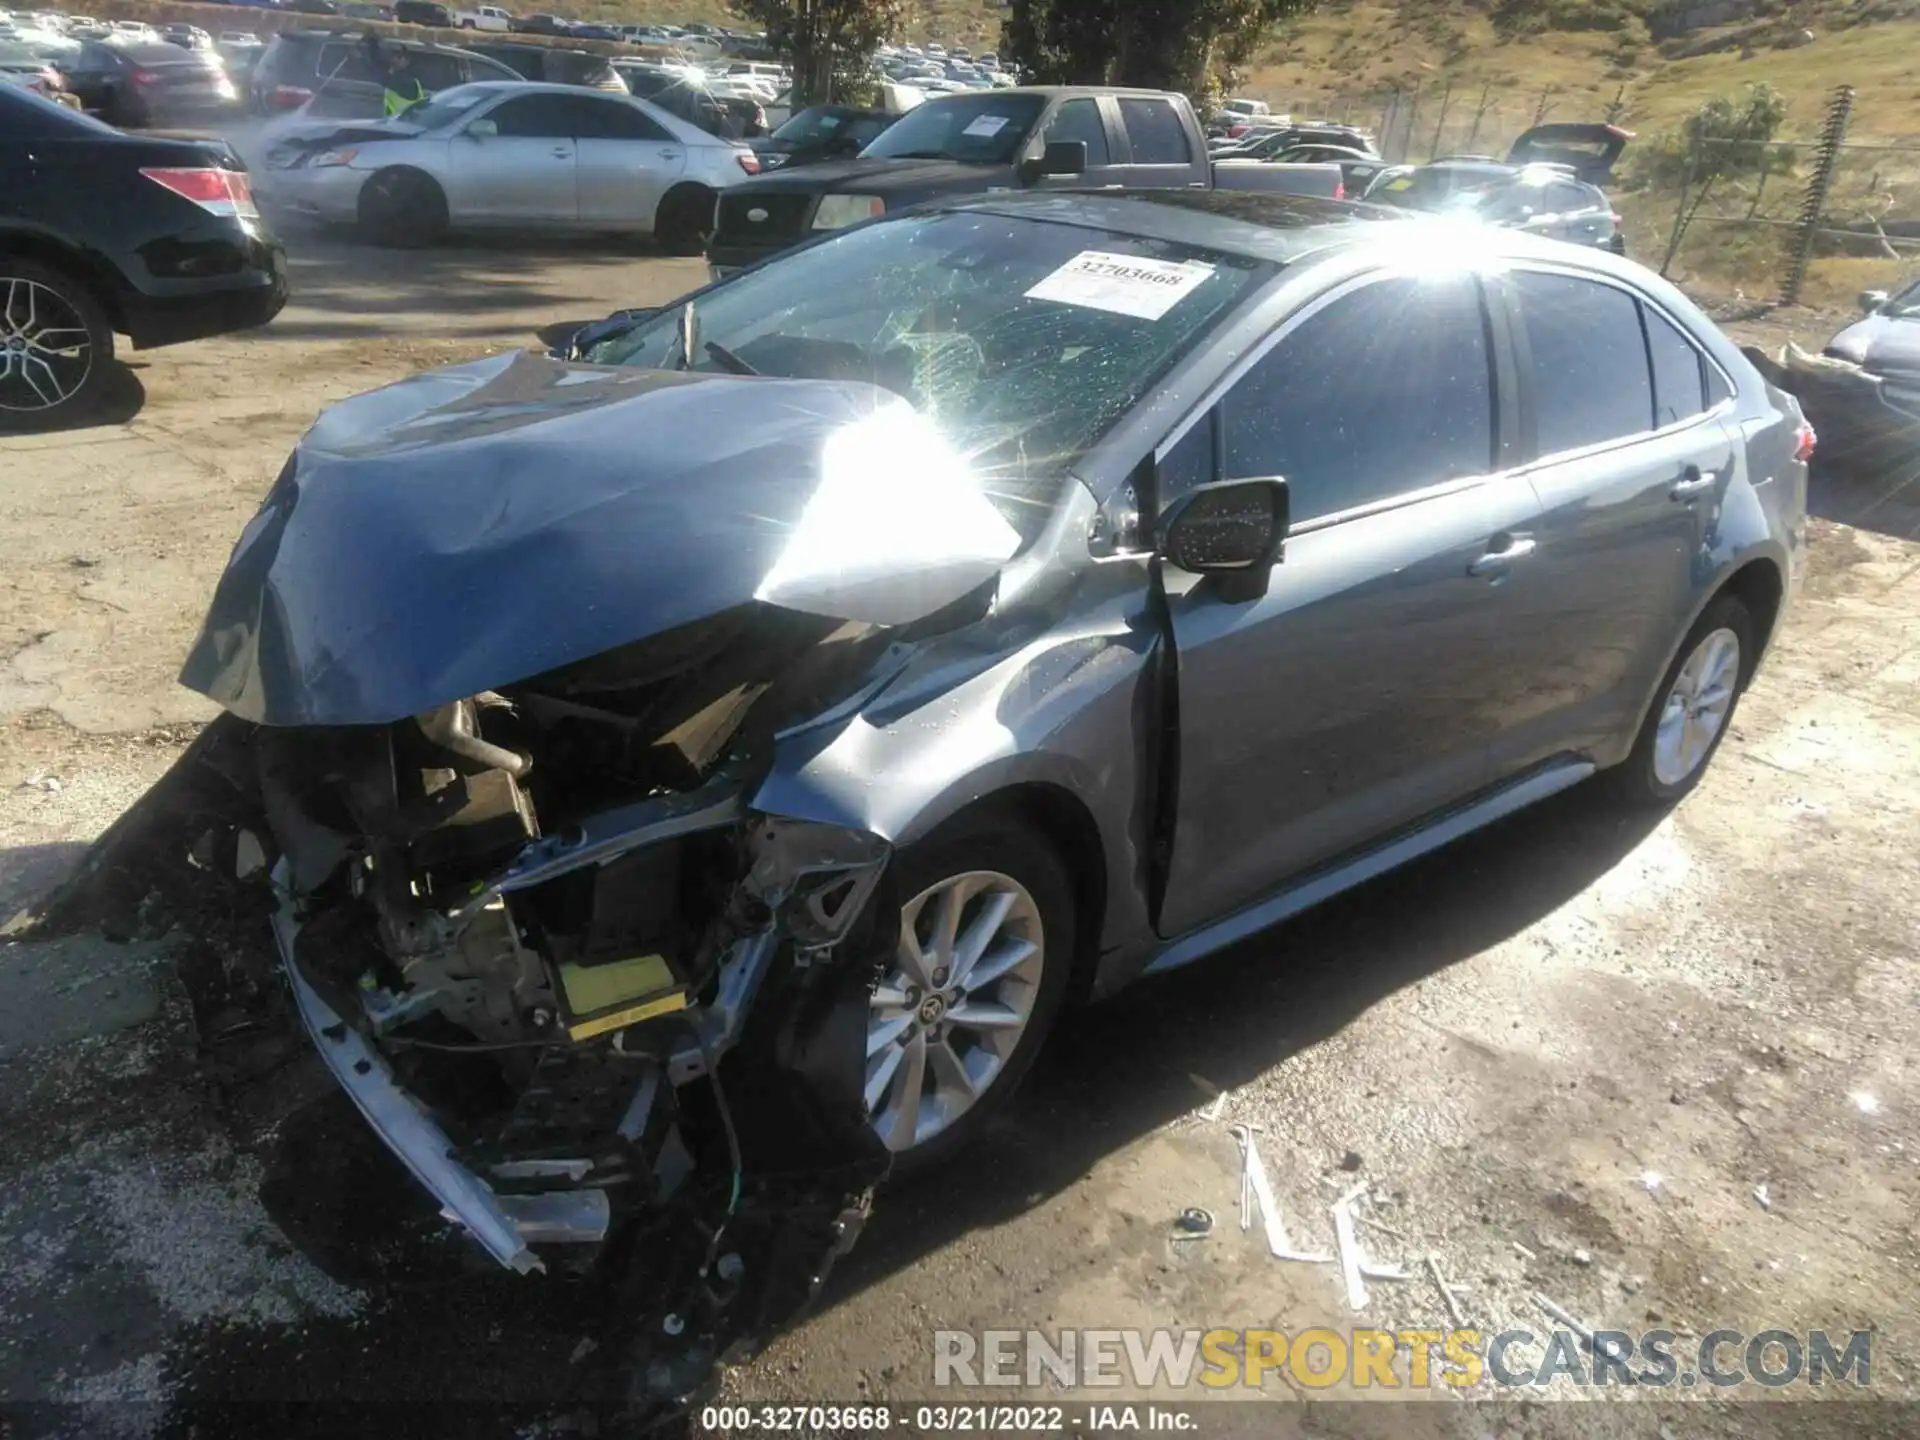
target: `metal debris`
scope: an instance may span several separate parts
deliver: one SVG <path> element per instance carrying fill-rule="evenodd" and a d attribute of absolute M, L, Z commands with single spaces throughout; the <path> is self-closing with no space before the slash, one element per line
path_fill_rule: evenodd
<path fill-rule="evenodd" d="M 1466 1328 L 1468 1322 L 1459 1303 L 1454 1289 L 1450 1287 L 1441 1270 L 1437 1254 L 1429 1253 L 1425 1258 L 1425 1265 L 1439 1293 L 1456 1328 Z"/>
<path fill-rule="evenodd" d="M 1211 1233 L 1215 1224 L 1214 1215 L 1203 1207 L 1185 1207 L 1176 1218 L 1176 1228 L 1181 1234 L 1175 1238 L 1201 1238 Z"/>
<path fill-rule="evenodd" d="M 1209 1123 L 1217 1122 L 1221 1118 L 1226 1104 L 1232 1092 L 1222 1091 L 1216 1097 L 1201 1113 L 1202 1118 Z"/>
<path fill-rule="evenodd" d="M 1771 1201 L 1768 1184 L 1760 1183 L 1753 1191 L 1753 1197 L 1763 1210 L 1771 1211 Z"/>
<path fill-rule="evenodd" d="M 1251 1209 L 1257 1211 L 1271 1254 L 1277 1259 L 1316 1263 L 1331 1263 L 1331 1256 L 1297 1250 L 1284 1227 L 1278 1202 L 1273 1192 L 1250 1127 L 1235 1124 L 1231 1131 L 1241 1148 L 1243 1160 L 1243 1187 L 1250 1193 Z"/>
<path fill-rule="evenodd" d="M 1549 1298 L 1538 1292 L 1534 1292 L 1532 1297 L 1534 1301 L 1544 1312 L 1580 1337 L 1590 1348 L 1593 1344 L 1593 1334 L 1590 1328 L 1583 1324 L 1567 1311 Z"/>
<path fill-rule="evenodd" d="M 1520 1242 L 1516 1240 L 1511 1242 L 1515 1250 L 1525 1259 L 1531 1261 L 1537 1258 L 1536 1252 Z"/>
<path fill-rule="evenodd" d="M 1363 1274 L 1363 1256 L 1355 1234 L 1351 1203 L 1366 1191 L 1368 1187 L 1364 1182 L 1341 1196 L 1331 1208 L 1337 1247 L 1349 1305 L 1355 1311 L 1364 1310 L 1370 1301 Z"/>

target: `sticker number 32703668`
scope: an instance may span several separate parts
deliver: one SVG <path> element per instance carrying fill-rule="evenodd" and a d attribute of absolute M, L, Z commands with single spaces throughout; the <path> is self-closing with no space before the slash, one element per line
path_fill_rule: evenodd
<path fill-rule="evenodd" d="M 1173 262 L 1100 251 L 1082 251 L 1025 292 L 1027 297 L 1120 314 L 1151 321 L 1159 319 L 1214 273 L 1214 266 L 1197 262 Z"/>

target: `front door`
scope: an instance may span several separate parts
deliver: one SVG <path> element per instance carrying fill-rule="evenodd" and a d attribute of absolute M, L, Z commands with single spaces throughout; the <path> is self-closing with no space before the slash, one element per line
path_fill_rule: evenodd
<path fill-rule="evenodd" d="M 1288 481 L 1293 526 L 1264 598 L 1242 601 L 1168 565 L 1164 571 L 1178 683 L 1177 799 L 1160 930 L 1173 937 L 1242 906 L 1297 875 L 1437 812 L 1486 784 L 1492 724 L 1515 680 L 1500 644 L 1510 577 L 1530 562 L 1538 500 L 1524 478 L 1498 473 L 1493 354 L 1476 277 L 1373 278 L 1317 304 L 1225 394 L 1218 407 L 1161 456 L 1161 506 L 1202 480 L 1278 476 Z"/>
<path fill-rule="evenodd" d="M 576 187 L 576 143 L 572 135 L 570 97 L 547 93 L 511 97 L 475 119 L 449 142 L 447 167 L 449 210 L 455 222 L 539 228 L 572 227 L 579 221 Z M 497 133 L 474 133 L 474 124 L 491 121 Z"/>
<path fill-rule="evenodd" d="M 1659 311 L 1627 288 L 1588 274 L 1528 269 L 1513 272 L 1506 282 L 1516 313 L 1516 361 L 1526 402 L 1522 453 L 1537 457 L 1529 472 L 1543 507 L 1535 566 L 1515 575 L 1511 600 L 1517 617 L 1508 653 L 1536 680 L 1503 727 L 1494 758 L 1499 773 L 1517 772 L 1554 753 L 1602 748 L 1635 726 L 1686 617 L 1735 459 L 1733 442 L 1709 403 L 1711 364 Z"/>

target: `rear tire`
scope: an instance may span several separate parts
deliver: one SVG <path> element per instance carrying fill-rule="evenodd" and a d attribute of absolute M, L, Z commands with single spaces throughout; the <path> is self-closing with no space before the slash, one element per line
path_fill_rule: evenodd
<path fill-rule="evenodd" d="M 975 1141 L 1012 1098 L 1045 1042 L 1066 994 L 1074 955 L 1076 913 L 1070 874 L 1058 853 L 1013 810 L 988 806 L 961 816 L 903 852 L 895 861 L 898 892 L 903 904 L 900 950 L 876 992 L 869 1024 L 868 1100 L 876 1131 L 894 1154 L 893 1175 L 903 1179 L 939 1167 Z M 939 970 L 941 900 L 955 896 L 955 933 L 963 939 L 1000 914 L 967 967 L 962 944 L 948 947 L 958 963 Z M 914 984 L 915 954 L 926 969 L 911 1000 L 893 992 Z M 966 1087 L 952 1084 L 956 1062 L 969 1074 Z M 913 1093 L 907 1087 L 917 1064 L 924 1087 Z M 993 1028 L 975 1029 L 967 1023 L 973 1018 L 997 1022 Z"/>
<path fill-rule="evenodd" d="M 675 187 L 664 196 L 656 212 L 654 233 L 657 244 L 668 253 L 677 256 L 697 256 L 703 254 L 712 230 L 715 193 L 706 187 L 688 184 Z"/>
<path fill-rule="evenodd" d="M 89 413 L 101 399 L 109 381 L 114 353 L 114 333 L 103 306 L 83 282 L 60 270 L 33 262 L 0 258 L 0 429 L 39 429 L 68 423 Z"/>
<path fill-rule="evenodd" d="M 364 182 L 358 198 L 358 225 L 361 235 L 372 243 L 395 248 L 417 248 L 435 244 L 446 234 L 449 218 L 446 197 L 437 182 L 422 172 L 401 167 L 378 171 Z"/>
<path fill-rule="evenodd" d="M 1632 804 L 1664 807 L 1677 801 L 1698 784 L 1731 727 L 1737 706 L 1757 660 L 1752 617 L 1739 598 L 1724 593 L 1711 602 L 1684 639 L 1658 690 L 1628 759 L 1610 773 L 1615 792 Z"/>

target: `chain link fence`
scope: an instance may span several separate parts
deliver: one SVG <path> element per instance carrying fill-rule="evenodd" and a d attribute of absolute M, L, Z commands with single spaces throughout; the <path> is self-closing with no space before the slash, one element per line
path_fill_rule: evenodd
<path fill-rule="evenodd" d="M 1920 270 L 1920 140 L 1853 134 L 1854 91 L 1842 86 L 1813 123 L 1760 143 L 1737 140 L 1691 142 L 1642 131 L 1629 147 L 1607 189 L 1621 215 L 1630 254 L 1697 292 L 1737 301 L 1844 305 L 1864 290 L 1893 288 Z M 1286 104 L 1296 119 L 1322 118 L 1365 127 L 1389 161 L 1412 163 L 1461 154 L 1502 158 L 1520 132 L 1546 121 L 1612 122 L 1636 129 L 1624 87 L 1610 102 L 1597 105 L 1547 89 L 1527 91 L 1472 82 L 1440 82 L 1383 92 L 1320 91 L 1295 94 Z"/>

